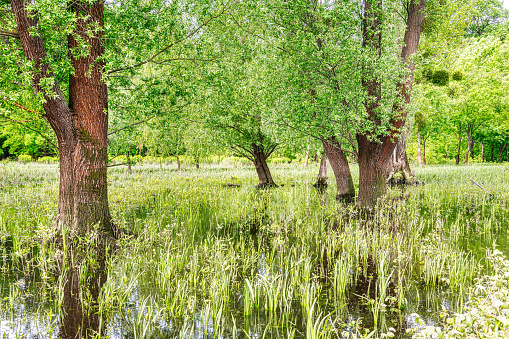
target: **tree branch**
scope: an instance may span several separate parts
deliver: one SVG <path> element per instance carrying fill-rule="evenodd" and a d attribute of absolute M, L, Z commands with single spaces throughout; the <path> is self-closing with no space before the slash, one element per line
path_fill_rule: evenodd
<path fill-rule="evenodd" d="M 0 30 L 0 37 L 11 37 L 17 39 L 21 38 L 17 32 L 11 32 L 3 30 Z"/>
<path fill-rule="evenodd" d="M 44 135 L 39 131 L 24 124 L 24 122 L 11 119 L 3 115 L 0 115 L 2 118 L 9 122 L 18 124 L 25 128 L 26 128 L 38 134 L 42 137 L 50 144 L 57 149 L 58 149 L 58 146 L 51 141 L 48 137 Z"/>
<path fill-rule="evenodd" d="M 199 26 L 184 37 L 171 43 L 153 55 L 148 59 L 131 66 L 109 70 L 106 74 L 111 74 L 117 72 L 138 67 L 139 67 L 145 64 L 154 62 L 156 57 L 160 55 L 175 45 L 180 43 L 186 40 L 191 37 L 199 31 L 210 22 L 224 14 L 228 6 L 225 5 L 221 11 L 217 14 L 212 16 L 207 20 Z"/>

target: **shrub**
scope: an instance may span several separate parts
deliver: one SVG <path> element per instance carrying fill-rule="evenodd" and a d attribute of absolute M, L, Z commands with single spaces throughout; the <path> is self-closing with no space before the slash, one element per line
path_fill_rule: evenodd
<path fill-rule="evenodd" d="M 45 156 L 38 159 L 37 160 L 38 163 L 50 164 L 54 163 L 58 163 L 58 161 L 59 161 L 57 157 L 53 157 Z"/>
<path fill-rule="evenodd" d="M 27 163 L 32 162 L 32 157 L 29 155 L 23 154 L 18 156 L 18 162 L 21 163 Z"/>
<path fill-rule="evenodd" d="M 447 86 L 449 83 L 449 74 L 447 71 L 443 70 L 439 70 L 435 72 L 434 72 L 431 79 L 432 83 L 438 86 Z"/>
<path fill-rule="evenodd" d="M 461 81 L 463 79 L 463 75 L 461 71 L 457 71 L 453 73 L 452 78 L 455 81 Z"/>

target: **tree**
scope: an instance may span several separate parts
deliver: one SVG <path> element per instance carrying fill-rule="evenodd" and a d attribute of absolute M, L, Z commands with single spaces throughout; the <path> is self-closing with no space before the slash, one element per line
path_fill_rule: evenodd
<path fill-rule="evenodd" d="M 472 13 L 472 20 L 467 32 L 472 36 L 479 37 L 485 33 L 490 30 L 490 26 L 494 26 L 502 22 L 507 19 L 507 11 L 503 7 L 503 1 L 495 0 L 478 0 L 474 2 L 474 7 Z"/>
<path fill-rule="evenodd" d="M 213 89 L 208 89 L 202 103 L 202 111 L 204 124 L 215 136 L 216 140 L 232 150 L 237 154 L 248 159 L 254 164 L 259 180 L 258 187 L 271 187 L 275 185 L 266 160 L 271 156 L 278 145 L 277 132 L 273 125 L 270 125 L 269 112 L 274 109 L 274 98 L 269 89 L 269 83 L 270 73 L 260 61 L 267 55 L 246 54 L 236 66 L 222 67 L 221 63 L 208 67 L 207 82 Z"/>
<path fill-rule="evenodd" d="M 416 2 L 410 0 L 406 5 L 406 10 L 404 44 L 401 53 L 401 61 L 408 71 L 406 75 L 400 78 L 397 88 L 400 101 L 394 103 L 394 107 L 388 109 L 389 114 L 384 122 L 382 111 L 382 79 L 376 75 L 376 63 L 382 59 L 383 53 L 383 32 L 388 31 L 382 20 L 382 6 L 381 1 L 365 1 L 364 8 L 363 46 L 372 52 L 371 59 L 372 64 L 365 68 L 370 70 L 363 75 L 363 85 L 368 95 L 365 106 L 369 119 L 373 125 L 373 129 L 365 133 L 357 133 L 357 142 L 359 149 L 359 192 L 357 204 L 360 208 L 372 209 L 377 199 L 385 193 L 385 179 L 391 167 L 391 156 L 397 144 L 398 133 L 404 125 L 407 112 L 406 106 L 410 101 L 413 82 L 413 74 L 415 67 L 411 57 L 417 52 L 424 18 L 424 9 L 426 5 L 426 0 Z M 389 134 L 380 136 L 376 132 L 376 128 L 388 128 Z"/>

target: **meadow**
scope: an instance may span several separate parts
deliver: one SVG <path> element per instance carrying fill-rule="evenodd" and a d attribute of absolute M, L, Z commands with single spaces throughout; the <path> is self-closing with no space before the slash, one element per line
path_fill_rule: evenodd
<path fill-rule="evenodd" d="M 176 164 L 135 165 L 131 174 L 122 166 L 109 168 L 109 195 L 113 219 L 125 232 L 107 260 L 108 279 L 97 302 L 102 333 L 110 338 L 326 338 L 411 337 L 429 325 L 440 326 L 448 314 L 464 312 L 476 280 L 495 272 L 489 252 L 496 246 L 503 256 L 508 254 L 509 188 L 509 169 L 507 165 L 478 164 L 466 166 L 441 165 L 415 169 L 419 185 L 391 188 L 371 215 L 361 214 L 351 206 L 336 203 L 334 181 L 329 171 L 329 187 L 324 193 L 313 187 L 318 169 L 316 164 L 305 167 L 301 164 L 272 164 L 273 176 L 279 188 L 257 189 L 256 171 L 249 165 L 226 163 L 176 170 Z M 56 268 L 60 249 L 52 243 L 58 202 L 58 164 L 23 163 L 0 163 L 0 338 L 57 338 L 61 324 L 62 280 Z M 352 164 L 354 183 L 359 170 Z M 472 184 L 471 179 L 485 189 Z"/>

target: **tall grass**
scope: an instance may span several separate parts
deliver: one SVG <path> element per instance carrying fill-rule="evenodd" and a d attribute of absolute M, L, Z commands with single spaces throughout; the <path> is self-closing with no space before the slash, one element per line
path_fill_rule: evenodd
<path fill-rule="evenodd" d="M 336 203 L 333 184 L 323 198 L 312 188 L 317 168 L 298 165 L 274 165 L 274 178 L 281 188 L 258 191 L 254 170 L 244 167 L 211 165 L 199 170 L 176 170 L 175 165 L 136 165 L 132 175 L 118 166 L 109 171 L 109 192 L 113 219 L 131 235 L 119 241 L 117 253 L 108 260 L 109 278 L 102 290 L 99 302 L 103 325 L 110 337 L 191 337 L 312 338 L 339 337 L 345 332 L 361 336 L 393 326 L 404 333 L 406 315 L 416 312 L 422 315 L 424 306 L 440 311 L 443 304 L 433 301 L 437 294 L 444 295 L 453 309 L 458 310 L 464 297 L 462 293 L 479 273 L 479 262 L 492 242 L 505 239 L 509 197 L 505 189 L 509 182 L 507 169 L 502 166 L 443 166 L 418 169 L 418 177 L 425 185 L 390 190 L 388 197 L 381 199 L 372 217 L 360 217 L 353 208 Z M 0 319 L 10 323 L 9 337 L 21 336 L 28 324 L 37 321 L 50 337 L 56 332 L 59 310 L 59 289 L 54 272 L 56 251 L 49 242 L 57 208 L 58 172 L 56 165 L 0 163 L 0 249 L 4 274 L 0 280 Z M 492 200 L 481 190 L 470 184 L 469 177 L 482 185 L 496 197 Z M 21 278 L 25 279 L 23 289 L 6 288 Z M 432 321 L 434 316 L 429 312 L 427 320 Z"/>

